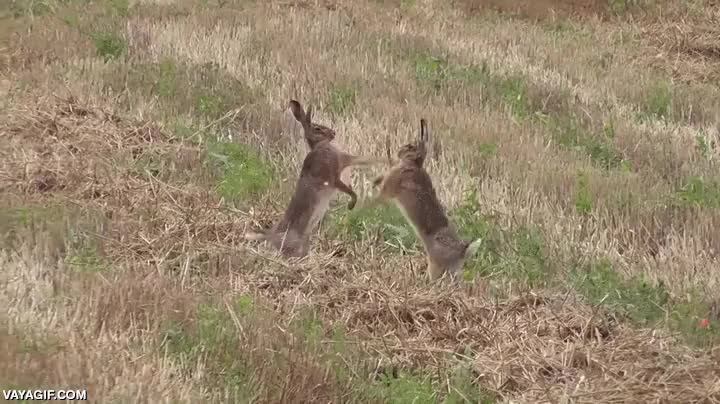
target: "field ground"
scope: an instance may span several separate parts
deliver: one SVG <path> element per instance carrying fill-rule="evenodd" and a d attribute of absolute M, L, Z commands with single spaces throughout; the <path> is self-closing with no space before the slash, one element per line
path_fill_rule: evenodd
<path fill-rule="evenodd" d="M 85 388 L 96 402 L 476 402 L 720 402 L 720 153 L 720 5 L 710 1 L 554 1 L 524 2 L 415 0 L 375 1 L 106 0 L 14 0 L 0 4 L 0 307 L 0 383 L 3 388 Z M 284 210 L 306 149 L 298 126 L 285 108 L 290 97 L 315 106 L 315 120 L 335 127 L 339 146 L 358 154 L 383 156 L 416 136 L 420 117 L 428 119 L 435 144 L 427 167 L 451 218 L 465 238 L 484 237 L 478 255 L 465 266 L 462 287 L 429 286 L 423 277 L 424 256 L 409 228 L 394 208 L 362 209 L 362 202 L 374 192 L 369 181 L 385 167 L 360 168 L 348 175 L 361 198 L 358 209 L 348 213 L 345 195 L 339 195 L 316 235 L 313 255 L 300 262 L 282 260 L 261 246 L 243 243 L 241 236 L 249 228 L 269 225 Z"/>

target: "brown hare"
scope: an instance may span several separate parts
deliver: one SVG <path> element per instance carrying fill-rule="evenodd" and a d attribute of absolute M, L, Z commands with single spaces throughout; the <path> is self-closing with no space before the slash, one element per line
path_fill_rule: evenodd
<path fill-rule="evenodd" d="M 330 200 L 338 190 L 349 195 L 350 200 L 347 206 L 351 211 L 357 203 L 357 196 L 351 187 L 341 180 L 341 173 L 350 166 L 379 164 L 384 163 L 383 159 L 371 157 L 359 157 L 338 150 L 331 142 L 335 137 L 335 131 L 327 126 L 312 122 L 312 106 L 308 106 L 307 113 L 298 101 L 290 99 L 289 106 L 296 120 L 303 125 L 304 137 L 310 149 L 304 160 L 295 191 L 281 220 L 270 229 L 246 233 L 245 238 L 249 240 L 267 240 L 286 257 L 303 257 L 308 254 L 310 246 L 310 235 L 322 219 L 329 207 Z"/>
<path fill-rule="evenodd" d="M 455 281 L 458 273 L 467 259 L 475 254 L 482 240 L 478 239 L 470 243 L 466 242 L 459 238 L 438 198 L 430 177 L 423 167 L 427 154 L 426 145 L 429 138 L 426 120 L 420 119 L 420 138 L 418 142 L 402 146 L 396 156 L 401 160 L 388 171 L 373 182 L 374 186 L 381 185 L 377 197 L 370 202 L 367 207 L 393 200 L 414 229 L 417 236 L 422 242 L 427 255 L 428 266 L 427 271 L 431 281 L 438 280 L 446 274 Z"/>

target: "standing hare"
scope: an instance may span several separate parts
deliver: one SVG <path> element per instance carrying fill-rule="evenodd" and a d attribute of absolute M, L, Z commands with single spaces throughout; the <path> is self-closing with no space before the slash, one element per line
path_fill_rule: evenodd
<path fill-rule="evenodd" d="M 305 139 L 310 149 L 304 160 L 295 191 L 281 220 L 270 229 L 246 233 L 245 238 L 249 240 L 267 240 L 286 257 L 303 257 L 308 254 L 310 247 L 310 235 L 322 219 L 327 211 L 331 199 L 338 190 L 350 196 L 350 200 L 347 206 L 351 211 L 357 203 L 357 196 L 351 187 L 341 180 L 341 173 L 350 166 L 380 164 L 385 160 L 371 157 L 359 157 L 340 151 L 331 142 L 335 137 L 335 131 L 329 127 L 312 122 L 312 105 L 306 112 L 298 101 L 290 99 L 289 106 L 296 120 L 302 124 Z"/>
<path fill-rule="evenodd" d="M 418 238 L 422 240 L 427 256 L 428 265 L 427 270 L 431 282 L 440 279 L 446 273 L 455 281 L 456 275 L 468 258 L 474 255 L 480 245 L 482 238 L 469 243 L 459 238 L 449 220 L 438 198 L 430 177 L 423 167 L 427 153 L 426 145 L 429 137 L 426 121 L 422 118 L 419 142 L 407 144 L 401 147 L 396 156 L 401 160 L 383 175 L 374 180 L 373 186 L 380 185 L 379 195 L 367 205 L 371 206 L 393 200 L 414 229 Z"/>

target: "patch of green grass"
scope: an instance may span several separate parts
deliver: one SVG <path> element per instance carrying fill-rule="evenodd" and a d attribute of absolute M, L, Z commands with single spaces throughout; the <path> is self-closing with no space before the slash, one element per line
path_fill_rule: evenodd
<path fill-rule="evenodd" d="M 519 121 L 531 119 L 545 126 L 559 145 L 565 148 L 579 150 L 588 155 L 595 165 L 607 169 L 630 169 L 629 163 L 620 152 L 612 146 L 611 140 L 614 135 L 614 129 L 612 122 L 604 127 L 602 133 L 594 133 L 583 125 L 576 117 L 574 113 L 584 113 L 571 106 L 569 100 L 571 95 L 563 93 L 556 94 L 533 84 L 522 74 L 500 75 L 492 73 L 487 65 L 453 65 L 444 57 L 433 56 L 427 53 L 417 52 L 411 57 L 417 83 L 436 91 L 447 90 L 452 83 L 461 83 L 465 89 L 475 86 L 485 94 L 483 102 L 496 101 L 508 106 L 513 117 Z"/>
<path fill-rule="evenodd" d="M 703 158 L 708 158 L 710 154 L 710 149 L 711 151 L 710 145 L 706 137 L 703 136 L 699 134 L 697 135 L 696 136 L 696 148 L 697 150 Z"/>
<path fill-rule="evenodd" d="M 236 300 L 236 310 L 239 314 L 246 315 L 252 313 L 255 307 L 253 297 L 246 294 L 244 294 L 239 296 Z"/>
<path fill-rule="evenodd" d="M 549 267 L 546 262 L 542 238 L 538 231 L 530 228 L 521 228 L 513 234 L 511 247 L 514 253 L 506 255 L 506 258 L 498 268 L 506 277 L 522 280 L 528 287 L 532 288 L 543 286 L 549 277 Z"/>
<path fill-rule="evenodd" d="M 415 0 L 401 0 L 400 3 L 400 8 L 403 10 L 407 10 L 411 9 L 416 5 L 417 1 Z"/>
<path fill-rule="evenodd" d="M 448 378 L 443 377 L 440 383 L 427 374 L 419 374 L 408 371 L 400 371 L 395 374 L 381 374 L 378 381 L 369 384 L 364 390 L 363 398 L 369 401 L 377 401 L 389 403 L 442 403 L 447 404 L 464 403 L 493 404 L 496 400 L 495 396 L 474 383 L 474 378 L 469 363 L 457 367 L 451 371 Z M 450 391 L 444 394 L 448 386 Z"/>
<path fill-rule="evenodd" d="M 251 110 L 247 107 L 258 101 L 259 93 L 227 73 L 214 63 L 198 65 L 179 62 L 171 58 L 165 58 L 156 63 L 136 63 L 120 66 L 105 72 L 104 84 L 116 93 L 128 93 L 126 101 L 129 109 L 134 100 L 155 98 L 162 119 L 192 116 L 201 121 L 211 121 L 221 118 L 230 110 L 243 107 L 243 113 Z M 245 117 L 241 113 L 240 118 Z"/>
<path fill-rule="evenodd" d="M 496 155 L 498 150 L 498 146 L 497 143 L 491 142 L 486 142 L 488 143 L 483 143 L 479 145 L 478 150 L 477 150 L 479 155 L 483 157 L 491 157 Z"/>
<path fill-rule="evenodd" d="M 549 32 L 557 36 L 572 38 L 576 40 L 580 38 L 591 38 L 592 35 L 588 27 L 562 19 L 559 19 L 543 24 L 542 27 Z"/>
<path fill-rule="evenodd" d="M 642 107 L 641 120 L 652 119 L 665 119 L 670 118 L 672 105 L 672 93 L 670 85 L 664 82 L 658 82 L 648 89 L 644 105 Z"/>
<path fill-rule="evenodd" d="M 465 201 L 452 211 L 450 215 L 457 224 L 459 235 L 466 240 L 474 240 L 482 237 L 483 242 L 476 255 L 465 264 L 464 279 L 469 281 L 478 276 L 487 277 L 491 279 L 497 278 L 519 280 L 531 287 L 540 286 L 549 278 L 549 271 L 550 267 L 546 261 L 542 238 L 538 232 L 530 228 L 520 228 L 513 232 L 502 230 L 495 225 L 492 220 L 479 212 L 474 192 L 470 192 L 466 197 Z"/>
<path fill-rule="evenodd" d="M 715 208 L 720 207 L 720 184 L 716 181 L 705 180 L 701 177 L 690 177 L 680 189 L 676 191 L 676 195 L 680 203 L 684 205 L 707 207 Z"/>
<path fill-rule="evenodd" d="M 109 61 L 118 58 L 124 54 L 127 49 L 127 45 L 124 39 L 120 36 L 112 32 L 97 32 L 90 35 L 98 56 L 103 58 L 105 61 Z"/>
<path fill-rule="evenodd" d="M 611 12 L 618 16 L 621 16 L 629 12 L 645 9 L 649 9 L 659 3 L 655 0 L 606 0 Z"/>
<path fill-rule="evenodd" d="M 80 231 L 71 231 L 67 241 L 67 252 L 65 257 L 65 261 L 69 268 L 75 271 L 85 273 L 95 273 L 105 271 L 108 267 L 105 262 L 99 251 L 96 240 L 94 240 L 87 233 Z"/>
<path fill-rule="evenodd" d="M 334 217 L 330 226 L 330 235 L 346 237 L 357 241 L 376 237 L 402 250 L 418 248 L 419 242 L 412 227 L 394 203 L 386 203 L 370 209 L 361 208 L 339 214 Z"/>
<path fill-rule="evenodd" d="M 514 75 L 498 81 L 497 88 L 501 98 L 507 105 L 509 105 L 514 116 L 519 119 L 524 119 L 530 116 L 535 112 L 529 96 L 526 81 L 524 77 L 519 75 Z"/>
<path fill-rule="evenodd" d="M 338 115 L 343 115 L 350 112 L 355 107 L 358 90 L 352 86 L 341 86 L 339 87 L 333 87 L 329 90 L 328 97 L 328 110 L 332 113 Z"/>
<path fill-rule="evenodd" d="M 421 404 L 425 403 L 430 404 L 436 402 L 436 396 L 430 377 L 422 377 L 408 373 L 402 373 L 396 378 L 382 374 L 380 381 L 371 385 L 367 392 L 368 398 L 374 401 L 378 400 L 382 402 L 398 404 Z"/>
<path fill-rule="evenodd" d="M 656 325 L 665 315 L 665 307 L 668 303 L 670 297 L 668 292 L 662 283 L 655 287 L 641 277 L 635 277 L 628 279 L 623 279 L 615 270 L 610 262 L 604 260 L 592 263 L 576 270 L 572 274 L 573 282 L 578 290 L 593 304 L 602 304 L 613 311 L 627 317 L 634 323 L 644 326 Z"/>
<path fill-rule="evenodd" d="M 576 186 L 574 200 L 574 204 L 576 212 L 582 215 L 588 215 L 592 212 L 593 208 L 593 198 L 588 186 L 588 178 L 586 174 L 583 173 L 579 174 L 576 182 Z"/>
<path fill-rule="evenodd" d="M 608 309 L 629 319 L 632 323 L 644 326 L 665 326 L 670 330 L 679 333 L 685 342 L 697 347 L 709 347 L 720 342 L 720 320 L 711 317 L 708 303 L 702 299 L 700 294 L 692 291 L 686 293 L 684 300 L 673 299 L 663 283 L 653 285 L 639 275 L 626 280 L 618 274 L 608 260 L 603 260 L 585 265 L 571 273 L 573 283 L 578 291 L 594 304 L 601 304 Z M 703 329 L 698 322 L 703 319 L 708 320 L 708 326 Z"/>
<path fill-rule="evenodd" d="M 688 293 L 688 298 L 683 301 L 678 301 L 673 303 L 668 310 L 668 325 L 670 329 L 681 333 L 685 341 L 691 345 L 704 348 L 716 346 L 720 341 L 720 319 L 712 318 L 709 308 L 709 304 L 701 298 L 699 293 Z M 702 319 L 708 320 L 707 327 L 703 327 L 699 324 Z"/>
<path fill-rule="evenodd" d="M 471 64 L 451 64 L 445 56 L 438 56 L 428 53 L 418 51 L 410 53 L 410 59 L 416 80 L 419 85 L 427 87 L 435 91 L 439 91 L 447 88 L 452 83 L 458 83 L 466 85 L 479 85 L 489 80 L 489 71 L 486 65 L 479 66 Z"/>
<path fill-rule="evenodd" d="M 433 90 L 438 90 L 442 89 L 448 79 L 449 73 L 448 71 L 449 67 L 447 60 L 445 58 L 422 53 L 418 53 L 412 58 L 416 81 L 420 84 L 424 84 L 429 85 Z"/>
<path fill-rule="evenodd" d="M 443 401 L 444 404 L 459 404 L 464 403 L 491 404 L 496 402 L 495 395 L 483 389 L 474 383 L 474 377 L 471 368 L 472 364 L 461 364 L 454 369 L 449 380 L 450 391 Z"/>
<path fill-rule="evenodd" d="M 219 176 L 219 183 L 217 191 L 227 202 L 236 202 L 260 196 L 269 188 L 275 175 L 273 167 L 255 151 L 246 145 L 234 142 L 217 142 L 209 142 L 207 155 L 208 163 L 217 169 Z"/>
<path fill-rule="evenodd" d="M 57 221 L 62 219 L 66 212 L 63 206 L 59 205 L 50 205 L 46 206 L 28 206 L 0 208 L 0 235 L 21 227 L 26 227 L 31 226 L 34 222 Z"/>
<path fill-rule="evenodd" d="M 33 17 L 37 17 L 48 14 L 54 13 L 65 1 L 59 0 L 6 0 L 6 4 L 0 5 L 0 10 L 7 9 L 10 15 L 16 18 L 26 16 Z"/>
<path fill-rule="evenodd" d="M 128 16 L 130 9 L 130 4 L 129 0 L 107 0 L 108 6 L 112 13 L 123 17 Z"/>
<path fill-rule="evenodd" d="M 582 151 L 589 156 L 594 165 L 607 170 L 618 168 L 629 169 L 629 163 L 620 152 L 614 149 L 610 142 L 611 137 L 614 133 L 614 128 L 606 125 L 601 134 L 593 134 L 585 130 L 579 122 L 571 117 L 558 116 L 560 117 L 551 117 L 547 121 L 547 126 L 555 139 L 559 145 L 567 149 Z"/>
<path fill-rule="evenodd" d="M 322 321 L 315 310 L 311 309 L 301 310 L 300 314 L 294 319 L 293 326 L 296 332 L 295 334 L 302 338 L 304 343 L 311 347 L 318 347 L 324 334 L 324 326 Z"/>
<path fill-rule="evenodd" d="M 237 347 L 239 336 L 237 328 L 228 310 L 222 305 L 203 303 L 197 307 L 194 318 L 194 323 L 190 326 L 185 326 L 178 323 L 170 323 L 162 334 L 162 346 L 167 353 L 185 367 L 191 368 L 196 366 L 196 362 L 205 358 L 211 371 L 207 378 L 210 386 L 221 386 L 237 392 L 250 392 L 253 387 L 251 381 L 252 369 L 248 368 L 243 357 L 237 355 Z"/>
<path fill-rule="evenodd" d="M 178 68 L 174 60 L 169 58 L 164 58 L 157 66 L 157 76 L 155 80 L 155 89 L 156 93 L 159 97 L 166 98 L 177 96 Z"/>

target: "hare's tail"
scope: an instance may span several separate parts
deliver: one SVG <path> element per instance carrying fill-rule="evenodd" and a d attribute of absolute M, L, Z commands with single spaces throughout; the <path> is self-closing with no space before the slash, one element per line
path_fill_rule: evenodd
<path fill-rule="evenodd" d="M 247 232 L 243 235 L 245 240 L 254 241 L 261 241 L 266 240 L 268 236 L 268 231 L 264 231 L 260 230 L 262 231 L 251 231 Z"/>
<path fill-rule="evenodd" d="M 466 260 L 470 258 L 475 255 L 475 254 L 482 243 L 482 238 L 478 238 L 478 239 L 470 243 L 467 247 L 464 255 Z"/>

